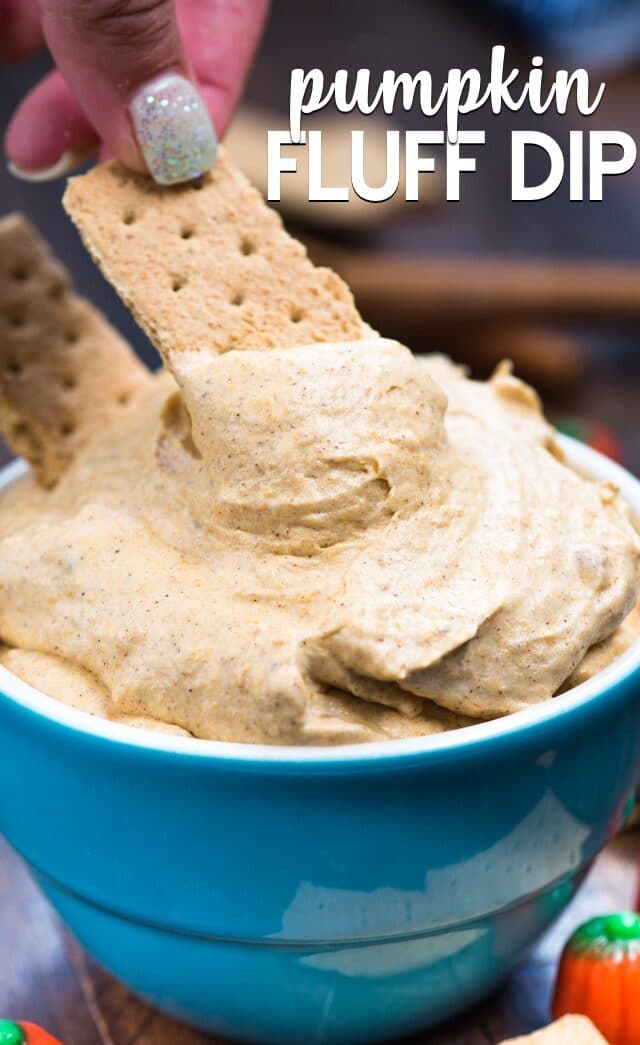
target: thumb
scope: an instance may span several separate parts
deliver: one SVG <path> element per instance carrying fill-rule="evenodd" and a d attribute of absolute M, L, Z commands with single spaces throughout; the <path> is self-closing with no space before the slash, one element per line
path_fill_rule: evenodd
<path fill-rule="evenodd" d="M 148 170 L 160 184 L 174 184 L 197 177 L 212 166 L 217 153 L 217 138 L 204 102 L 191 79 L 172 0 L 39 0 L 44 35 L 58 67 L 71 91 L 106 145 L 124 164 L 139 170 Z"/>

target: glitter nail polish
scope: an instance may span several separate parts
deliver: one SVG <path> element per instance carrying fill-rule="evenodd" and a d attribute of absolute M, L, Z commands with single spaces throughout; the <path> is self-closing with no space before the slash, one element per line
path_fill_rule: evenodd
<path fill-rule="evenodd" d="M 217 137 L 205 105 L 197 89 L 189 80 L 177 74 L 166 74 L 152 81 L 139 90 L 130 104 L 130 112 L 135 134 L 150 173 L 156 182 L 163 185 L 171 185 L 195 179 L 211 168 L 216 158 L 218 147 Z"/>

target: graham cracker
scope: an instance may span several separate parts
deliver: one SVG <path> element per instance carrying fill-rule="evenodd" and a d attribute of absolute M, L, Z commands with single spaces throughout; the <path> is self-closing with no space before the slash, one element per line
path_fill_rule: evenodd
<path fill-rule="evenodd" d="M 280 217 L 268 206 L 223 149 L 213 170 L 195 183 L 166 189 L 112 161 L 70 181 L 63 202 L 94 258 L 171 367 L 171 358 L 187 349 L 220 354 L 232 349 L 264 349 L 338 340 L 358 340 L 362 335 L 362 324 L 349 289 L 332 270 L 313 267 L 303 246 L 285 232 Z"/>
<path fill-rule="evenodd" d="M 607 1045 L 606 1041 L 590 1020 L 584 1016 L 578 1015 L 567 1015 L 549 1026 L 530 1035 L 509 1039 L 501 1045 Z"/>
<path fill-rule="evenodd" d="M 147 372 L 127 344 L 93 307 L 73 293 L 68 275 L 24 216 L 13 214 L 0 220 L 0 432 L 15 452 L 27 459 L 43 486 L 53 485 L 81 447 L 131 400 L 146 380 Z"/>

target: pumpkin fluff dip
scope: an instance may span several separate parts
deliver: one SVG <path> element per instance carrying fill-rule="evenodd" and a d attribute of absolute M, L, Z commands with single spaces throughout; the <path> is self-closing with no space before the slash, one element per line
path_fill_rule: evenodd
<path fill-rule="evenodd" d="M 75 339 L 57 338 L 46 361 L 22 351 L 18 330 L 5 350 L 0 418 L 7 438 L 32 464 L 32 473 L 9 488 L 0 501 L 0 663 L 31 685 L 90 713 L 138 726 L 228 741 L 275 744 L 338 744 L 425 735 L 505 715 L 544 701 L 603 667 L 634 639 L 640 541 L 615 488 L 585 479 L 565 463 L 535 393 L 502 366 L 488 383 L 475 382 L 442 357 L 415 358 L 403 345 L 377 336 L 361 322 L 347 288 L 332 272 L 316 269 L 224 153 L 212 174 L 194 189 L 163 190 L 111 163 L 71 182 L 65 202 L 92 253 L 159 348 L 166 368 L 148 375 L 107 325 L 93 311 Z M 65 278 L 31 229 L 15 218 L 2 234 L 24 253 L 35 281 Z M 43 309 L 41 292 L 25 323 L 41 324 L 40 339 L 87 309 L 66 285 Z M 115 363 L 95 374 L 103 364 L 96 342 Z"/>

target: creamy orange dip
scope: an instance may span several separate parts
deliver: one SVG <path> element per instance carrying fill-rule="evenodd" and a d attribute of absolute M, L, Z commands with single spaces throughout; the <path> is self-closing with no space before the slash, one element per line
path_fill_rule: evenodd
<path fill-rule="evenodd" d="M 218 358 L 185 352 L 179 357 L 183 402 L 167 373 L 149 379 L 146 392 L 82 452 L 52 492 L 23 480 L 0 499 L 0 635 L 3 665 L 41 690 L 97 715 L 206 738 L 276 744 L 332 744 L 427 734 L 506 714 L 552 697 L 590 656 L 600 670 L 602 649 L 635 604 L 640 545 L 626 509 L 611 486 L 587 481 L 564 463 L 534 392 L 502 368 L 488 383 L 473 382 L 444 359 L 418 360 L 397 342 L 372 337 L 364 341 L 267 351 L 232 351 Z M 624 637 L 608 643 L 614 657 Z"/>

